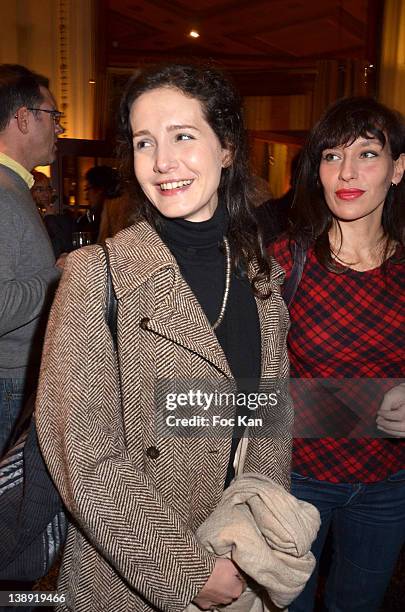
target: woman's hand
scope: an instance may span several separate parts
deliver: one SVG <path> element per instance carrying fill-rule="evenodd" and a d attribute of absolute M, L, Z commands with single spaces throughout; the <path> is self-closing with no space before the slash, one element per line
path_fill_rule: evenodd
<path fill-rule="evenodd" d="M 377 415 L 376 424 L 377 422 L 377 428 L 385 432 L 391 436 L 405 437 L 405 382 L 389 390 L 385 395 Z"/>
<path fill-rule="evenodd" d="M 246 586 L 245 581 L 232 561 L 226 559 L 218 558 L 213 571 L 203 588 L 192 602 L 203 610 L 208 610 L 222 604 L 228 604 L 239 598 Z"/>
<path fill-rule="evenodd" d="M 61 270 L 63 271 L 66 263 L 66 259 L 68 255 L 68 253 L 64 252 L 59 257 L 56 262 L 56 266 Z"/>

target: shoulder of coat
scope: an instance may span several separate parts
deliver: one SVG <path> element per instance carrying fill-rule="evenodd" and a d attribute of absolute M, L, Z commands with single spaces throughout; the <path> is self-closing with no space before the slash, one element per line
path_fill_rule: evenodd
<path fill-rule="evenodd" d="M 269 279 L 264 279 L 259 282 L 258 287 L 261 292 L 266 293 L 275 289 L 279 291 L 280 287 L 284 281 L 285 273 L 282 267 L 271 256 L 271 270 Z M 258 265 L 255 259 L 250 262 L 248 275 L 250 280 L 254 277 L 258 270 Z"/>
<path fill-rule="evenodd" d="M 271 260 L 271 270 L 270 283 L 274 282 L 280 285 L 283 283 L 285 276 L 285 272 L 281 265 L 271 256 L 270 258 Z"/>
<path fill-rule="evenodd" d="M 141 221 L 123 230 L 111 239 L 107 239 L 106 243 L 109 254 L 114 287 L 118 297 L 122 296 L 159 274 L 169 272 L 171 278 L 180 274 L 177 262 L 156 231 L 145 221 Z"/>

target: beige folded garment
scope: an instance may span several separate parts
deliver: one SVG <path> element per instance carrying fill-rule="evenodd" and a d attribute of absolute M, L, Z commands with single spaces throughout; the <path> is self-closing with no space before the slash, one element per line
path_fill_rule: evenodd
<path fill-rule="evenodd" d="M 297 499 L 271 480 L 259 474 L 246 473 L 236 478 L 229 488 L 225 490 L 219 505 L 197 531 L 197 536 L 206 549 L 219 557 L 231 558 L 243 572 L 256 582 L 255 591 L 264 590 L 265 597 L 261 597 L 249 589 L 234 603 L 220 608 L 232 612 L 265 612 L 272 609 L 271 603 L 266 603 L 266 594 L 278 608 L 285 608 L 301 593 L 315 566 L 315 560 L 310 550 L 311 545 L 316 536 L 320 523 L 318 510 L 310 504 Z M 193 612 L 200 609 L 190 603 L 185 612 Z"/>

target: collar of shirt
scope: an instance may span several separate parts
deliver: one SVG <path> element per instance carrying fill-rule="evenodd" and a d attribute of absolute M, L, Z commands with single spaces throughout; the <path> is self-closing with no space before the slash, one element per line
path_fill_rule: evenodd
<path fill-rule="evenodd" d="M 33 175 L 25 168 L 19 163 L 4 153 L 0 153 L 0 164 L 4 165 L 4 166 L 8 167 L 19 175 L 26 183 L 30 190 L 33 185 L 35 181 Z"/>

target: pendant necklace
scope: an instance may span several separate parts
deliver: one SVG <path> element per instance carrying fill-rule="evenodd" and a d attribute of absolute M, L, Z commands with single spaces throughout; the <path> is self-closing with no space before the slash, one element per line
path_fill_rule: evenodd
<path fill-rule="evenodd" d="M 225 286 L 223 298 L 221 307 L 218 318 L 212 326 L 212 330 L 216 330 L 222 322 L 225 314 L 229 293 L 231 277 L 231 262 L 230 249 L 228 240 L 225 236 L 223 239 L 223 243 L 225 250 L 226 269 L 225 280 Z"/>

